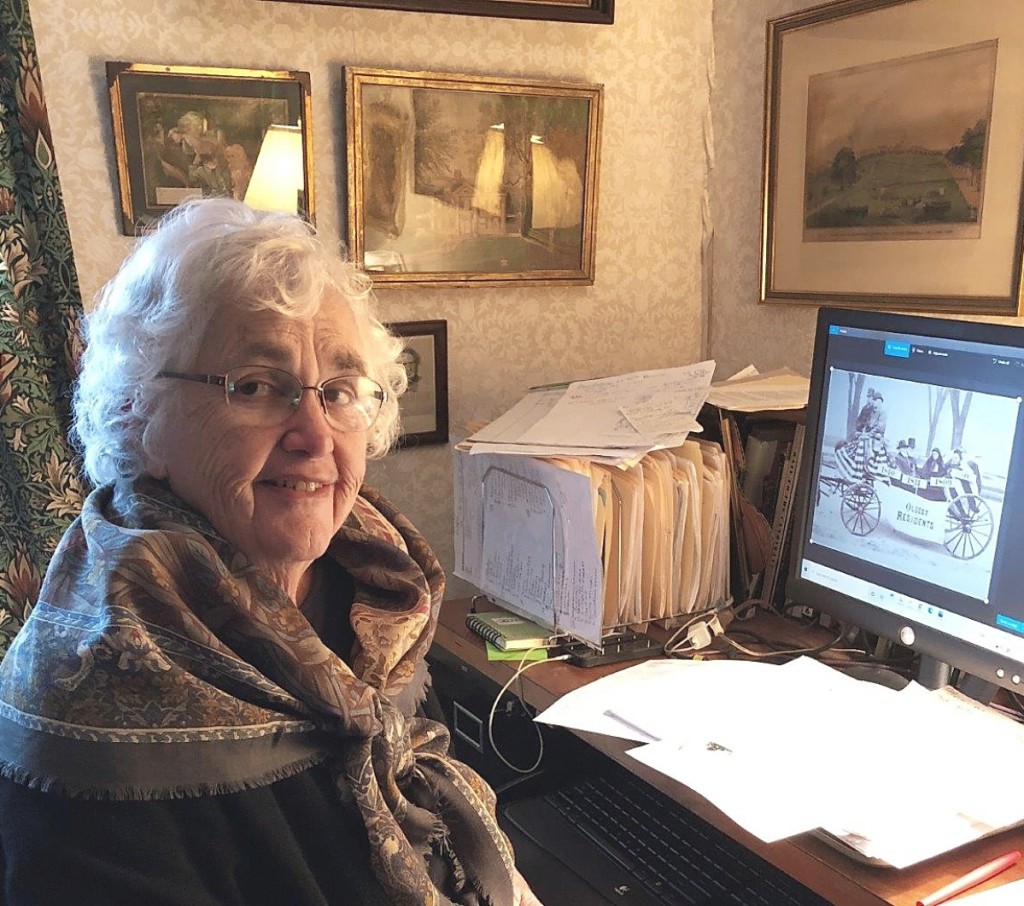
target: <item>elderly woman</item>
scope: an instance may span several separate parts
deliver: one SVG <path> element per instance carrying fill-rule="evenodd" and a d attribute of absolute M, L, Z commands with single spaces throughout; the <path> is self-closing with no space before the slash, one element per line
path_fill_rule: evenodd
<path fill-rule="evenodd" d="M 138 243 L 87 319 L 87 346 L 75 399 L 76 425 L 88 474 L 97 486 L 55 553 L 37 604 L 0 668 L 0 834 L 8 904 L 369 904 L 536 904 L 495 821 L 493 794 L 473 772 L 449 756 L 446 728 L 417 714 L 428 682 L 425 661 L 444 587 L 443 572 L 422 537 L 387 501 L 363 484 L 367 456 L 383 455 L 397 432 L 401 346 L 371 314 L 368 280 L 324 246 L 299 218 L 256 212 L 228 198 L 182 204 Z"/>

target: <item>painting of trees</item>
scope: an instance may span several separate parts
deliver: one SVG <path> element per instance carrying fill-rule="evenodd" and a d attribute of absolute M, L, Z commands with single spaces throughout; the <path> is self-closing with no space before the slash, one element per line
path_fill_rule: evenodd
<path fill-rule="evenodd" d="M 987 125 L 984 120 L 979 120 L 974 126 L 965 130 L 959 144 L 952 147 L 948 150 L 946 157 L 953 166 L 967 167 L 970 172 L 970 183 L 975 189 L 979 186 L 985 160 Z"/>
<path fill-rule="evenodd" d="M 843 147 L 836 154 L 832 161 L 829 173 L 831 181 L 841 190 L 845 189 L 855 184 L 859 177 L 859 167 L 856 154 L 851 147 Z"/>

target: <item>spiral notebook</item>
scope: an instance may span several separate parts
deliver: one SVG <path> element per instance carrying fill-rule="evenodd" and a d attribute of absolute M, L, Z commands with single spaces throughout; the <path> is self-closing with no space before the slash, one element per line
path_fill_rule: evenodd
<path fill-rule="evenodd" d="M 548 647 L 554 644 L 557 637 L 549 630 L 532 621 L 505 611 L 494 611 L 479 613 L 469 613 L 466 618 L 466 626 L 473 632 L 503 651 L 521 651 L 536 647 Z"/>

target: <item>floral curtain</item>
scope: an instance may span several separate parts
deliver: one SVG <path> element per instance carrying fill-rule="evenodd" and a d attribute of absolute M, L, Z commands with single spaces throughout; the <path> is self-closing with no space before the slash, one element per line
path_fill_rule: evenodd
<path fill-rule="evenodd" d="M 81 302 L 42 88 L 27 0 L 0 0 L 0 657 L 35 602 L 46 565 L 65 528 L 80 508 L 84 488 L 68 440 L 70 389 Z"/>

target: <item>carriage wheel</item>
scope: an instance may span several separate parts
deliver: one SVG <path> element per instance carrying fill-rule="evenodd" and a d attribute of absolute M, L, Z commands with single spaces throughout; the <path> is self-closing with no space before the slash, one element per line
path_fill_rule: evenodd
<path fill-rule="evenodd" d="M 947 508 L 944 546 L 957 559 L 972 559 L 984 551 L 991 539 L 993 532 L 993 520 L 990 507 L 984 499 L 974 494 L 961 494 L 949 503 Z"/>
<path fill-rule="evenodd" d="M 872 485 L 866 482 L 853 485 L 844 490 L 840 507 L 840 516 L 845 527 L 854 535 L 863 536 L 868 534 L 876 528 L 880 520 L 881 504 L 877 494 Z"/>

